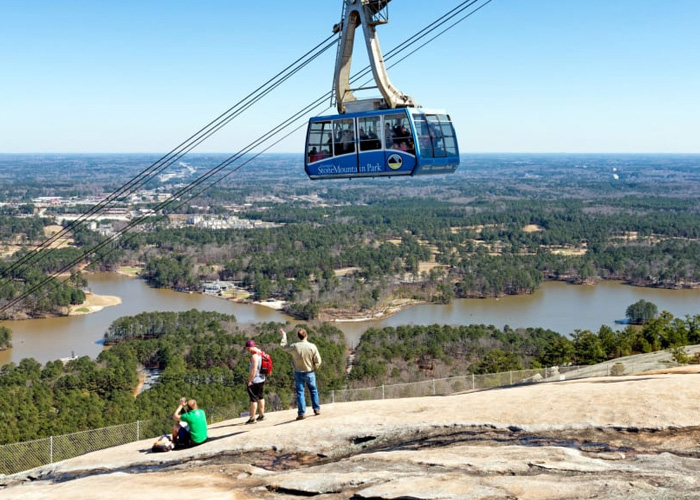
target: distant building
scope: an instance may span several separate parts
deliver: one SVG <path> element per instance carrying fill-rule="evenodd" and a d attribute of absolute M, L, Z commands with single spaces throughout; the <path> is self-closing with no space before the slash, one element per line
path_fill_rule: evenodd
<path fill-rule="evenodd" d="M 229 290 L 235 288 L 234 282 L 217 280 L 210 282 L 202 282 L 203 292 L 206 294 L 211 294 L 215 295 L 221 292 Z"/>

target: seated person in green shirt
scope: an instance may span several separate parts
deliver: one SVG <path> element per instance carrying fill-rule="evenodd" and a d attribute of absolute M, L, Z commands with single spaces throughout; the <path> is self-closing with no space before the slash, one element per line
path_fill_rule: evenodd
<path fill-rule="evenodd" d="M 207 440 L 207 424 L 205 412 L 197 407 L 197 402 L 193 399 L 187 401 L 184 397 L 180 399 L 180 404 L 172 416 L 176 422 L 173 428 L 173 442 L 177 448 L 185 448 L 199 445 Z"/>

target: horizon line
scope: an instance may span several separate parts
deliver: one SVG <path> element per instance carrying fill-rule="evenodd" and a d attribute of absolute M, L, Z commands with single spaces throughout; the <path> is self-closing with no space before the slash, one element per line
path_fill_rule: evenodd
<path fill-rule="evenodd" d="M 682 151 L 676 152 L 606 152 L 546 151 L 479 151 L 477 152 L 460 153 L 460 157 L 472 155 L 534 155 L 538 154 L 549 155 L 700 155 L 700 151 L 694 152 L 686 152 Z M 125 152 L 103 151 L 50 151 L 6 152 L 0 151 L 0 155 L 134 155 L 138 154 L 143 155 L 163 155 L 170 154 L 166 152 L 146 151 L 131 151 Z M 236 155 L 236 152 L 227 152 L 206 151 L 202 152 L 189 152 L 185 155 Z M 250 155 L 259 154 L 260 156 L 267 155 L 299 155 L 303 156 L 304 152 L 286 152 L 245 153 Z"/>

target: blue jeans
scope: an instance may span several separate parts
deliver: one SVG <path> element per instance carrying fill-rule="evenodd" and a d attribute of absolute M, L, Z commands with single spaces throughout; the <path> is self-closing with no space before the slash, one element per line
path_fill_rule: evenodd
<path fill-rule="evenodd" d="M 301 372 L 295 371 L 294 373 L 297 402 L 298 415 L 304 415 L 306 411 L 305 390 L 305 385 L 308 386 L 311 397 L 312 408 L 315 410 L 320 410 L 320 405 L 316 383 L 315 372 Z"/>

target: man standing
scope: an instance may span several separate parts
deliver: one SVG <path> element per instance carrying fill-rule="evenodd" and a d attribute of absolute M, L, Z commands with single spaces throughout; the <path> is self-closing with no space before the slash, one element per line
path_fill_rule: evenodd
<path fill-rule="evenodd" d="M 251 355 L 249 369 L 249 375 L 247 383 L 247 390 L 250 402 L 250 417 L 245 424 L 252 424 L 264 420 L 265 401 L 264 400 L 264 384 L 266 380 L 266 376 L 260 373 L 262 358 L 260 351 L 253 340 L 246 341 L 246 348 Z M 259 415 L 256 420 L 256 414 L 259 410 Z"/>
<path fill-rule="evenodd" d="M 178 448 L 183 448 L 195 446 L 201 444 L 207 440 L 207 424 L 205 412 L 197 407 L 197 402 L 193 399 L 187 400 L 183 396 L 178 407 L 174 412 L 173 417 L 176 423 L 173 429 L 173 441 Z"/>
<path fill-rule="evenodd" d="M 315 376 L 315 371 L 321 366 L 322 360 L 316 345 L 307 340 L 308 335 L 305 329 L 301 328 L 297 334 L 300 341 L 292 344 L 288 344 L 286 333 L 283 329 L 280 329 L 281 337 L 281 347 L 291 354 L 293 363 L 298 414 L 297 420 L 304 419 L 306 409 L 305 392 L 305 386 L 308 386 L 311 397 L 312 407 L 315 415 L 319 415 L 321 410 Z"/>

